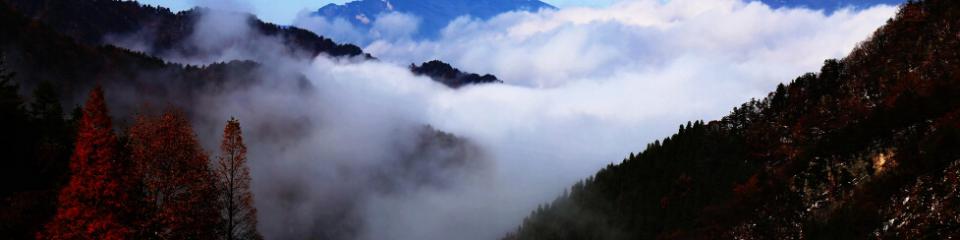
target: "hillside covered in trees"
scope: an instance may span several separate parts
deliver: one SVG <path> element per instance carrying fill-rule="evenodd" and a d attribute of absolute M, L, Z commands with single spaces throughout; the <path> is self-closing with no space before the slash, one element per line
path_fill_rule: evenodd
<path fill-rule="evenodd" d="M 262 239 L 257 227 L 257 213 L 250 190 L 252 180 L 246 166 L 246 151 L 238 121 L 229 121 L 224 129 L 221 149 L 202 149 L 199 138 L 216 138 L 193 131 L 197 125 L 223 127 L 223 119 L 196 119 L 206 111 L 196 106 L 198 99 L 218 93 L 240 91 L 281 76 L 300 93 L 315 90 L 302 74 L 288 73 L 278 74 L 259 61 L 241 60 L 215 63 L 199 66 L 167 61 L 155 55 L 161 52 L 140 52 L 112 45 L 104 38 L 133 31 L 154 30 L 169 36 L 156 36 L 157 49 L 181 51 L 171 47 L 189 38 L 190 27 L 203 10 L 196 9 L 177 14 L 127 1 L 4 1 L 0 2 L 0 130 L 0 150 L 6 153 L 0 173 L 0 239 Z M 364 177 L 386 184 L 376 191 L 392 192 L 413 182 L 420 185 L 440 185 L 443 178 L 436 169 L 457 168 L 475 163 L 465 156 L 478 150 L 463 139 L 426 126 L 417 126 L 415 138 L 398 150 L 406 151 L 395 157 L 403 176 L 384 174 Z M 264 35 L 285 39 L 291 51 L 280 54 L 323 53 L 333 56 L 364 56 L 356 46 L 336 44 L 306 31 L 259 22 L 251 17 L 250 21 Z M 333 233 L 354 234 L 356 209 L 343 205 L 310 231 L 329 235 Z M 293 121 L 281 118 L 272 120 L 274 125 L 255 125 L 250 128 L 276 131 L 274 126 L 291 126 Z M 361 194 L 343 197 L 345 202 L 357 202 Z M 281 204 L 299 204 L 299 198 Z"/>
<path fill-rule="evenodd" d="M 142 99 L 169 99 L 171 104 L 182 106 L 190 102 L 196 95 L 197 90 L 212 87 L 240 87 L 254 82 L 256 75 L 261 69 L 259 63 L 248 61 L 236 61 L 212 64 L 202 67 L 167 62 L 155 57 L 110 45 L 88 45 L 62 34 L 43 23 L 26 18 L 4 1 L 0 6 L 0 48 L 8 69 L 16 73 L 11 80 L 19 84 L 22 90 L 34 89 L 42 82 L 47 81 L 67 106 L 79 105 L 86 98 L 86 91 L 98 83 L 112 87 L 114 91 L 132 91 L 141 92 Z M 132 113 L 135 106 L 120 106 L 115 111 L 126 113 Z"/>
<path fill-rule="evenodd" d="M 149 55 L 160 56 L 175 53 L 180 56 L 189 57 L 208 55 L 213 51 L 223 51 L 230 46 L 219 46 L 215 49 L 208 49 L 188 44 L 197 27 L 196 23 L 210 9 L 198 8 L 176 13 L 161 7 L 146 6 L 134 1 L 94 0 L 70 1 L 48 0 L 5 0 L 18 12 L 31 19 L 39 21 L 80 42 L 95 46 L 103 44 L 116 44 L 122 37 L 134 35 L 141 38 L 150 40 L 148 44 L 138 49 Z M 314 56 L 321 53 L 336 57 L 367 56 L 359 47 L 349 44 L 339 44 L 329 39 L 305 30 L 293 27 L 284 27 L 264 22 L 249 14 L 236 13 L 239 21 L 246 21 L 237 24 L 248 24 L 263 35 L 280 38 L 287 53 Z M 236 39 L 234 45 L 249 48 L 258 48 L 251 39 Z"/>
<path fill-rule="evenodd" d="M 946 0 L 925 0 L 906 3 L 897 15 L 845 58 L 825 61 L 820 72 L 800 76 L 787 85 L 781 85 L 766 98 L 745 103 L 720 120 L 708 122 L 697 121 L 680 126 L 678 133 L 649 145 L 640 154 L 631 154 L 619 164 L 608 166 L 591 177 L 576 184 L 565 194 L 532 212 L 517 229 L 504 239 L 856 239 L 948 239 L 960 236 L 960 123 L 960 2 Z"/>

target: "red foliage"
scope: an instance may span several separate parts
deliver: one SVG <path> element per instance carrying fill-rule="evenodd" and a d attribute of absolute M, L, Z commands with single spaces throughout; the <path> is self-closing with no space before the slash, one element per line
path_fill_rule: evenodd
<path fill-rule="evenodd" d="M 256 210 L 253 206 L 253 198 L 250 188 L 251 177 L 246 162 L 246 147 L 243 142 L 241 129 L 238 120 L 231 118 L 225 126 L 223 139 L 220 147 L 221 152 L 215 167 L 222 220 L 225 239 L 262 239 L 256 229 Z"/>
<path fill-rule="evenodd" d="M 733 191 L 735 195 L 735 199 L 742 199 L 755 194 L 758 190 L 760 186 L 758 176 L 757 174 L 753 174 L 745 183 L 737 185 L 734 187 Z"/>
<path fill-rule="evenodd" d="M 138 228 L 146 235 L 142 238 L 176 239 L 211 239 L 215 237 L 218 222 L 216 194 L 213 175 L 209 168 L 209 160 L 199 144 L 187 119 L 179 111 L 168 111 L 158 116 L 138 116 L 135 123 L 129 130 L 129 148 L 137 176 L 140 180 L 143 205 L 139 210 Z"/>
<path fill-rule="evenodd" d="M 111 120 L 108 114 L 101 88 L 97 87 L 90 94 L 83 111 L 79 126 L 75 149 L 70 162 L 71 176 L 69 182 L 61 191 L 58 198 L 58 208 L 54 219 L 46 225 L 45 231 L 37 234 L 37 239 L 129 239 L 132 232 L 125 219 L 130 210 L 126 204 L 130 199 L 128 194 L 131 185 L 124 178 L 126 164 L 117 156 L 117 139 L 112 129 Z"/>

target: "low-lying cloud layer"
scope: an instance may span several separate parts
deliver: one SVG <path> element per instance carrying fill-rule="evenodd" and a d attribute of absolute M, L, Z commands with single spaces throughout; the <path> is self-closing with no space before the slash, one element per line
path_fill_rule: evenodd
<path fill-rule="evenodd" d="M 552 199 L 570 184 L 676 130 L 676 126 L 689 120 L 718 118 L 751 97 L 760 97 L 780 82 L 786 82 L 804 72 L 817 71 L 824 59 L 841 57 L 894 14 L 895 7 L 880 6 L 857 11 L 838 11 L 830 15 L 805 9 L 771 9 L 763 4 L 731 0 L 641 0 L 618 3 L 604 9 L 576 8 L 536 12 L 510 12 L 485 21 L 461 17 L 449 25 L 439 40 L 416 42 L 402 36 L 416 29 L 416 18 L 399 14 L 385 22 L 379 39 L 365 49 L 384 61 L 269 56 L 261 81 L 251 86 L 211 92 L 197 101 L 195 122 L 200 136 L 217 136 L 223 120 L 237 115 L 247 135 L 260 230 L 270 239 L 311 238 L 399 239 L 496 239 L 515 227 L 538 204 Z M 478 85 L 453 90 L 424 77 L 411 76 L 405 65 L 439 58 L 467 71 L 496 74 L 505 84 Z M 302 18 L 299 26 L 347 40 L 368 38 L 370 33 L 356 31 L 336 20 Z M 197 26 L 232 26 L 194 35 L 197 46 L 222 46 L 210 40 L 234 35 L 217 32 L 256 34 L 243 27 L 226 24 L 230 15 L 204 18 Z M 458 136 L 464 143 L 423 142 L 425 125 Z M 263 42 L 258 53 L 236 52 L 234 56 L 251 56 L 256 59 L 276 45 L 274 39 L 243 36 Z M 205 137 L 209 150 L 217 138 Z M 179 60 L 205 62 L 211 59 Z M 290 76 L 305 75 L 305 81 Z"/>
<path fill-rule="evenodd" d="M 489 179 L 465 184 L 461 191 L 411 195 L 406 199 L 398 199 L 369 221 L 369 238 L 426 239 L 460 238 L 477 239 L 496 238 L 516 225 L 530 209 L 560 193 L 564 187 L 633 151 L 640 151 L 645 144 L 675 131 L 677 125 L 690 120 L 719 118 L 733 107 L 754 97 L 762 97 L 778 83 L 788 81 L 805 72 L 817 71 L 825 59 L 842 57 L 894 14 L 896 6 L 878 6 L 861 10 L 843 10 L 827 15 L 823 12 L 805 9 L 772 9 L 762 3 L 733 0 L 706 1 L 692 0 L 639 0 L 621 2 L 606 8 L 572 8 L 553 11 L 506 13 L 486 21 L 464 17 L 451 22 L 438 40 L 416 42 L 401 38 L 379 39 L 364 48 L 374 56 L 397 65 L 440 59 L 471 72 L 494 73 L 507 84 L 478 86 L 455 91 L 432 92 L 427 94 L 423 111 L 426 122 L 441 129 L 472 139 L 489 151 L 495 165 Z M 298 26 L 324 33 L 329 29 L 308 24 L 316 18 L 300 18 Z"/>

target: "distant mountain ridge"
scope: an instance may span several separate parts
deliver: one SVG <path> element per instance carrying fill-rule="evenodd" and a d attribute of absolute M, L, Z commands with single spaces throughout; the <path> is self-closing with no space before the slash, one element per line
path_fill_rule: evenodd
<path fill-rule="evenodd" d="M 379 15 L 386 13 L 399 12 L 418 16 L 421 20 L 418 34 L 415 38 L 433 38 L 438 36 L 440 31 L 451 21 L 458 17 L 466 15 L 483 19 L 487 19 L 502 13 L 512 11 L 537 11 L 541 9 L 557 9 L 553 6 L 537 0 L 357 0 L 340 5 L 336 4 L 329 4 L 314 12 L 313 16 L 321 16 L 330 19 L 341 18 L 348 21 L 358 28 L 368 30 Z"/>
<path fill-rule="evenodd" d="M 5 0 L 18 12 L 30 18 L 43 22 L 61 33 L 89 45 L 110 44 L 109 38 L 114 37 L 140 34 L 150 42 L 138 50 L 154 56 L 173 54 L 189 58 L 204 55 L 209 53 L 182 43 L 188 42 L 195 29 L 195 22 L 209 9 L 197 8 L 175 13 L 166 8 L 147 6 L 131 1 L 95 0 L 71 1 L 41 0 Z M 322 53 L 337 57 L 367 55 L 359 47 L 349 44 L 339 44 L 329 39 L 315 34 L 309 31 L 293 27 L 286 27 L 264 22 L 249 14 L 245 14 L 244 18 L 251 27 L 264 35 L 281 39 L 287 51 L 292 53 L 299 52 L 312 56 Z M 258 46 L 245 46 L 250 49 Z"/>
<path fill-rule="evenodd" d="M 215 54 L 219 51 L 226 51 L 231 47 L 240 48 L 250 52 L 265 51 L 254 39 L 236 39 L 229 45 L 217 45 L 212 49 L 197 48 L 187 44 L 196 30 L 196 24 L 203 15 L 215 10 L 200 8 L 174 13 L 165 8 L 142 5 L 134 1 L 90 0 L 64 1 L 56 0 L 0 0 L 0 4 L 9 4 L 12 9 L 28 18 L 45 24 L 60 34 L 70 37 L 83 45 L 96 46 L 112 44 L 111 38 L 139 35 L 148 44 L 132 50 L 142 52 L 147 55 L 170 61 L 162 56 L 173 55 L 183 58 L 200 58 Z M 339 43 L 309 31 L 295 27 L 281 26 L 261 21 L 254 15 L 243 13 L 239 13 L 249 26 L 260 35 L 281 40 L 283 54 L 310 58 L 322 53 L 334 57 L 359 57 L 369 59 L 375 59 L 356 45 Z M 450 79 L 431 77 L 436 81 L 455 88 L 465 84 L 495 82 L 499 81 L 469 81 L 451 85 Z M 257 59 L 229 59 L 254 61 Z M 121 44 L 121 48 L 129 47 Z M 463 76 L 471 76 L 467 72 Z"/>
<path fill-rule="evenodd" d="M 481 75 L 473 73 L 464 72 L 446 63 L 436 60 L 423 63 L 419 66 L 413 64 L 409 67 L 412 72 L 417 75 L 425 75 L 430 77 L 434 80 L 443 84 L 451 88 L 459 88 L 467 85 L 491 83 L 503 83 L 496 76 L 489 74 Z"/>
<path fill-rule="evenodd" d="M 762 2 L 774 8 L 789 7 L 802 7 L 819 10 L 823 10 L 829 13 L 847 7 L 851 7 L 859 9 L 881 4 L 892 5 L 899 5 L 906 2 L 906 0 L 762 0 Z"/>

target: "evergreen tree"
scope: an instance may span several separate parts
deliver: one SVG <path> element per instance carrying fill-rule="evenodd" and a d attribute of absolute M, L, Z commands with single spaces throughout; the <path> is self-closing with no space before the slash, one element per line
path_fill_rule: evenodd
<path fill-rule="evenodd" d="M 42 81 L 36 88 L 33 93 L 33 100 L 30 104 L 31 116 L 43 125 L 45 131 L 56 131 L 58 127 L 63 125 L 64 120 L 62 107 L 60 101 L 60 97 L 54 84 L 48 81 Z"/>
<path fill-rule="evenodd" d="M 68 161 L 64 161 L 69 159 L 72 140 L 71 127 L 64 118 L 63 110 L 60 101 L 60 97 L 56 87 L 50 81 L 42 81 L 33 92 L 33 100 L 30 104 L 30 111 L 32 123 L 36 129 L 35 134 L 38 140 L 35 147 L 36 154 L 35 165 L 35 170 L 39 173 L 36 181 L 39 186 L 46 188 L 57 188 L 64 181 L 63 177 L 68 170 Z"/>
<path fill-rule="evenodd" d="M 97 86 L 91 93 L 84 107 L 74 151 L 70 164 L 71 176 L 68 183 L 60 192 L 57 212 L 52 221 L 47 224 L 45 231 L 38 234 L 37 239 L 130 239 L 132 231 L 127 224 L 129 194 L 129 184 L 124 181 L 125 165 L 117 155 L 117 139 L 113 131 L 101 88 Z"/>
<path fill-rule="evenodd" d="M 0 196 L 7 196 L 16 191 L 21 190 L 23 186 L 17 183 L 18 178 L 22 177 L 21 170 L 25 168 L 30 158 L 28 149 L 31 147 L 27 144 L 31 135 L 28 128 L 28 117 L 25 110 L 23 100 L 19 94 L 19 85 L 13 81 L 14 74 L 7 71 L 4 65 L 2 55 L 0 55 L 0 133 L 0 146 L 3 146 L 4 156 L 1 161 L 5 167 L 0 170 Z"/>

